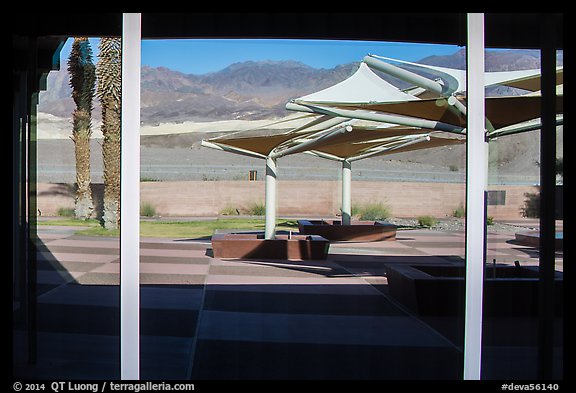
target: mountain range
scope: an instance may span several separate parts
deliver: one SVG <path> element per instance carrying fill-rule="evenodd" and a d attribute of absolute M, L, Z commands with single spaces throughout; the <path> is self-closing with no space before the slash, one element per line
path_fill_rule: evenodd
<path fill-rule="evenodd" d="M 255 120 L 283 117 L 288 114 L 284 107 L 288 100 L 321 90 L 348 78 L 357 68 L 360 63 L 348 63 L 329 69 L 317 69 L 296 61 L 249 61 L 233 64 L 217 72 L 201 75 L 187 74 L 163 67 L 155 67 L 143 66 L 141 70 L 141 121 L 143 125 L 157 125 L 161 123 L 180 123 L 186 121 Z M 39 105 L 39 112 L 47 113 L 61 118 L 70 118 L 74 108 L 69 85 L 69 75 L 64 65 L 61 70 L 49 73 L 46 90 L 40 94 Z M 499 50 L 486 52 L 486 71 L 501 71 L 539 68 L 540 64 L 539 52 L 531 50 Z M 461 49 L 453 54 L 444 56 L 433 56 L 421 59 L 420 63 L 461 69 L 465 67 L 465 49 Z M 99 101 L 95 98 L 93 116 L 95 122 L 100 119 Z M 385 79 L 401 88 L 409 86 L 397 80 L 381 75 Z M 563 54 L 559 51 L 558 62 L 560 66 L 563 62 Z"/>

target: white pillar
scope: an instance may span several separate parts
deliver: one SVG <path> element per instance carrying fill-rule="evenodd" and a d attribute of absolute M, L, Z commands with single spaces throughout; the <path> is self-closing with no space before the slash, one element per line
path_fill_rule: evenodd
<path fill-rule="evenodd" d="M 464 362 L 464 370 L 463 377 L 467 380 L 479 380 L 481 375 L 482 343 L 482 306 L 486 240 L 486 212 L 485 207 L 486 197 L 488 161 L 488 146 L 485 127 L 484 57 L 484 15 L 474 13 L 467 16 L 468 33 L 467 52 L 467 168 L 466 207 L 466 280 L 465 307 Z"/>
<path fill-rule="evenodd" d="M 276 176 L 277 169 L 276 166 L 276 160 L 267 156 L 266 163 L 265 192 L 265 239 L 274 239 L 275 235 L 276 217 Z"/>
<path fill-rule="evenodd" d="M 342 200 L 341 207 L 342 225 L 350 225 L 351 219 L 351 164 L 347 159 L 342 162 Z"/>
<path fill-rule="evenodd" d="M 120 216 L 120 369 L 121 379 L 130 380 L 139 380 L 139 341 L 140 337 L 139 326 L 139 242 L 140 168 L 140 106 L 141 26 L 140 14 L 123 14 L 122 53 L 122 103 L 121 126 L 121 169 Z"/>

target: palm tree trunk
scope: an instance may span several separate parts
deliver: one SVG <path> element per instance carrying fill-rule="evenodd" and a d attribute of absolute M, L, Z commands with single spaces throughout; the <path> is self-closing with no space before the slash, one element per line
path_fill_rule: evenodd
<path fill-rule="evenodd" d="M 94 208 L 91 189 L 90 168 L 90 139 L 91 133 L 89 119 L 87 124 L 81 120 L 89 116 L 86 111 L 80 110 L 76 110 L 73 115 L 75 132 L 73 134 L 72 139 L 75 145 L 76 169 L 76 185 L 75 214 L 76 218 L 85 219 L 91 218 Z"/>
<path fill-rule="evenodd" d="M 88 39 L 84 37 L 75 37 L 68 62 L 68 69 L 70 76 L 70 85 L 72 89 L 72 97 L 76 105 L 73 115 L 73 126 L 71 138 L 75 145 L 76 173 L 76 180 L 75 217 L 81 219 L 89 219 L 92 215 L 94 208 L 90 184 L 90 148 L 92 103 L 96 78 L 94 65 L 92 61 L 92 53 Z"/>
<path fill-rule="evenodd" d="M 102 218 L 104 228 L 109 229 L 115 229 L 119 228 L 120 222 L 120 154 L 121 150 L 120 119 L 120 112 L 113 109 L 103 107 L 103 120 L 106 129 L 102 146 L 104 172 L 103 170 L 104 182 L 104 192 L 103 201 L 104 213 Z"/>
<path fill-rule="evenodd" d="M 121 40 L 117 38 L 103 37 L 100 42 L 100 59 L 96 68 L 98 87 L 97 94 L 100 100 L 102 108 L 102 131 L 104 138 L 102 146 L 104 171 L 104 189 L 103 206 L 104 210 L 102 222 L 105 229 L 118 229 L 120 224 L 120 171 L 121 115 Z"/>

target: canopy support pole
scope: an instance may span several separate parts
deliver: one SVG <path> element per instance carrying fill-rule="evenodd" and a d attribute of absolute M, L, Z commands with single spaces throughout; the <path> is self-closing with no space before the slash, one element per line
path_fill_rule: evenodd
<path fill-rule="evenodd" d="M 267 156 L 266 161 L 265 191 L 265 239 L 275 239 L 276 215 L 276 181 L 277 173 L 276 160 Z"/>
<path fill-rule="evenodd" d="M 342 160 L 342 205 L 341 207 L 342 225 L 350 225 L 351 221 L 351 163 L 347 160 Z"/>

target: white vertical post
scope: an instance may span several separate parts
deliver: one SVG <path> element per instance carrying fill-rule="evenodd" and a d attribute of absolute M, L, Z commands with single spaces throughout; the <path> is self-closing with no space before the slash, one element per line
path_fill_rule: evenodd
<path fill-rule="evenodd" d="M 350 225 L 351 221 L 351 164 L 347 159 L 342 162 L 342 198 L 341 207 L 342 225 Z"/>
<path fill-rule="evenodd" d="M 486 215 L 485 205 L 487 182 L 487 153 L 488 145 L 486 137 L 485 124 L 484 61 L 484 15 L 473 13 L 467 15 L 468 34 L 467 39 L 467 160 L 466 215 L 466 278 L 465 311 L 464 360 L 464 370 L 463 377 L 467 380 L 478 380 L 481 376 L 482 342 L 482 306 L 485 259 Z"/>
<path fill-rule="evenodd" d="M 276 160 L 267 156 L 266 161 L 265 193 L 265 239 L 275 239 L 276 214 L 276 179 L 277 175 Z"/>
<path fill-rule="evenodd" d="M 122 94 L 121 141 L 120 242 L 120 364 L 121 379 L 128 380 L 139 380 L 140 363 L 139 342 L 140 338 L 139 329 L 139 251 L 140 159 L 140 105 L 141 23 L 140 14 L 123 14 L 122 51 Z"/>

